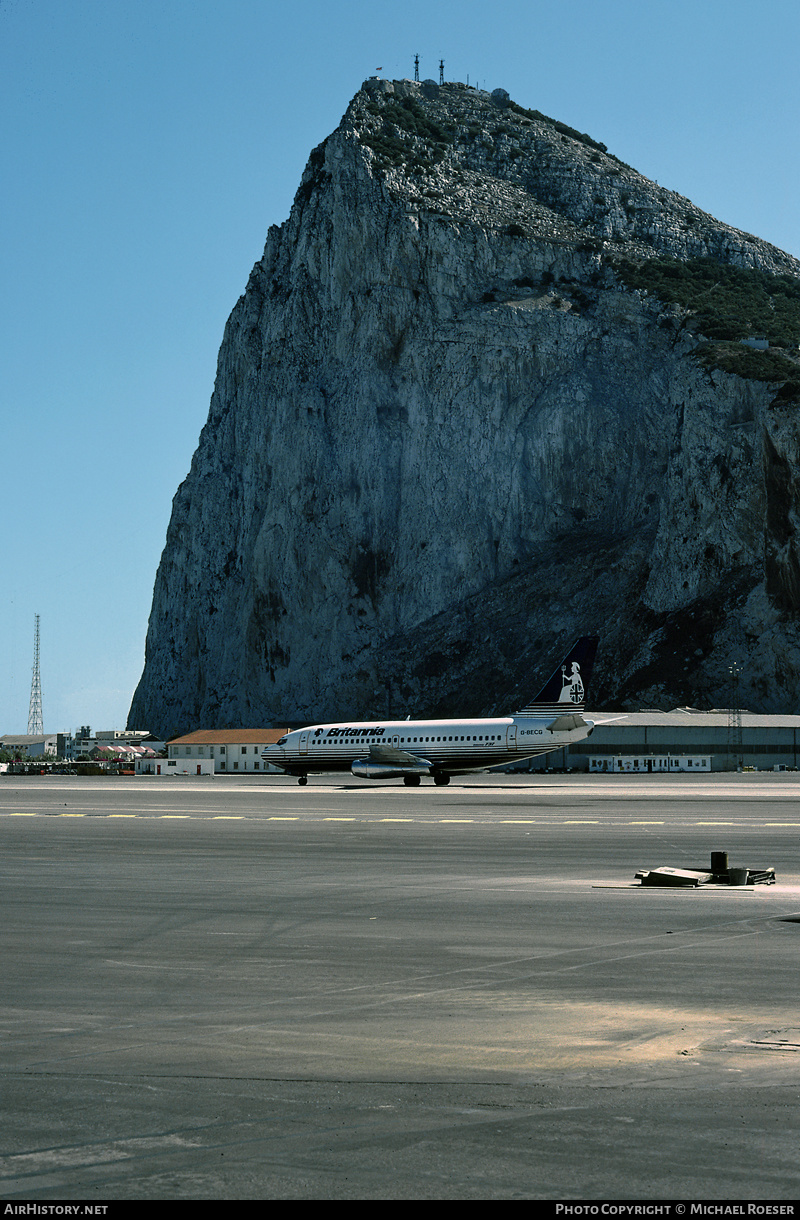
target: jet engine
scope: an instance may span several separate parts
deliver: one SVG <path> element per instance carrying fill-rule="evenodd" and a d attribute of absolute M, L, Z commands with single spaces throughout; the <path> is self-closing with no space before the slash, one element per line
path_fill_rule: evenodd
<path fill-rule="evenodd" d="M 377 780 L 392 778 L 399 778 L 411 775 L 432 775 L 431 767 L 427 765 L 407 763 L 402 765 L 378 762 L 367 759 L 354 760 L 351 766 L 351 772 L 355 777 Z"/>

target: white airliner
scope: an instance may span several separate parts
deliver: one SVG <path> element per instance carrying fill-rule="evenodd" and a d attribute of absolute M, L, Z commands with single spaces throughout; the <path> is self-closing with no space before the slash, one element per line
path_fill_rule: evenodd
<path fill-rule="evenodd" d="M 447 785 L 452 775 L 483 771 L 510 762 L 529 759 L 585 739 L 593 732 L 594 722 L 584 720 L 585 697 L 598 643 L 597 637 L 581 637 L 533 701 L 510 716 L 468 720 L 374 721 L 315 725 L 290 732 L 262 751 L 262 758 L 305 784 L 310 773 L 349 771 L 355 776 L 375 780 L 403 777 L 405 785 L 419 785 L 422 776 L 431 776 L 436 785 Z"/>

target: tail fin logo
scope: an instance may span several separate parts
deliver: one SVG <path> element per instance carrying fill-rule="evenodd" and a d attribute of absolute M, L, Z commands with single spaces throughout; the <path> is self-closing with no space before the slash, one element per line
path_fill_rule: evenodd
<path fill-rule="evenodd" d="M 590 682 L 599 638 L 586 636 L 578 639 L 536 697 L 515 714 L 522 715 L 562 714 L 566 706 L 575 710 L 582 710 L 585 704 L 586 692 Z"/>
<path fill-rule="evenodd" d="M 583 704 L 585 695 L 584 686 L 580 671 L 580 665 L 573 661 L 570 675 L 566 673 L 567 665 L 562 665 L 562 688 L 559 698 L 558 703 Z"/>

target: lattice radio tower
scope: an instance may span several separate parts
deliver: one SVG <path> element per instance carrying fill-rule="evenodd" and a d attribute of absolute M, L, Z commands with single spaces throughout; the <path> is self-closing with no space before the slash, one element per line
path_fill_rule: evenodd
<path fill-rule="evenodd" d="M 39 657 L 40 643 L 40 616 L 36 613 L 35 618 L 34 648 L 31 691 L 28 718 L 28 735 L 35 736 L 43 735 L 43 720 Z"/>

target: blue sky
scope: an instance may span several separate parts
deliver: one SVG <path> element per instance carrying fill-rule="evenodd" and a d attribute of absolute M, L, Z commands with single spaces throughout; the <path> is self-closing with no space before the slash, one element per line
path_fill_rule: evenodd
<path fill-rule="evenodd" d="M 799 74 L 796 66 L 800 13 L 796 0 L 670 0 L 670 4 L 580 0 L 355 2 L 282 4 L 264 0 L 0 0 L 0 128 L 2 132 L 0 390 L 2 409 L 0 493 L 4 540 L 0 598 L 0 733 L 26 731 L 36 613 L 41 615 L 41 665 L 45 730 L 122 727 L 141 671 L 152 589 L 175 491 L 186 474 L 208 409 L 223 326 L 263 248 L 268 226 L 286 219 L 308 152 L 335 127 L 355 90 L 380 65 L 388 77 L 413 76 L 413 54 L 421 55 L 421 75 L 437 78 L 440 57 L 448 78 L 508 91 L 515 100 L 587 132 L 632 166 L 722 219 L 800 256 Z"/>

